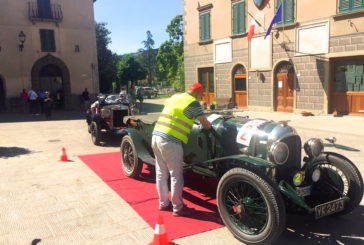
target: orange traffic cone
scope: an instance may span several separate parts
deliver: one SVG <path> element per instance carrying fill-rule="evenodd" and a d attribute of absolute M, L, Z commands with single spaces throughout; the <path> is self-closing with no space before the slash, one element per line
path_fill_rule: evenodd
<path fill-rule="evenodd" d="M 164 226 L 163 216 L 159 214 L 158 219 L 158 220 L 155 226 L 154 237 L 153 242 L 148 245 L 171 245 L 176 244 L 172 241 L 168 241 L 167 233 L 166 232 Z"/>
<path fill-rule="evenodd" d="M 63 146 L 61 156 L 59 161 L 66 162 L 68 162 L 69 161 L 66 153 L 66 150 Z"/>

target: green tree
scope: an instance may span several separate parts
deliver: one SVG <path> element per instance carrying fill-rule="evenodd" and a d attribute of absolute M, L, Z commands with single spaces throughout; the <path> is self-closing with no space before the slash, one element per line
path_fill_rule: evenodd
<path fill-rule="evenodd" d="M 131 85 L 134 86 L 136 81 L 141 80 L 146 78 L 147 74 L 147 72 L 141 64 L 135 59 L 133 55 L 124 55 L 120 60 L 117 65 L 117 79 L 122 87 L 122 85 L 128 85 L 128 82 L 131 81 Z"/>
<path fill-rule="evenodd" d="M 116 81 L 116 73 L 117 55 L 113 53 L 108 47 L 111 42 L 111 38 L 108 36 L 112 33 L 106 28 L 107 23 L 96 23 L 96 40 L 97 44 L 98 64 L 100 90 L 100 92 L 109 93 L 112 89 L 112 82 Z"/>
<path fill-rule="evenodd" d="M 169 39 L 161 45 L 158 51 L 157 58 L 157 75 L 159 80 L 167 80 L 169 84 L 173 86 L 178 92 L 184 90 L 184 65 L 183 42 L 183 20 L 182 15 L 178 15 L 173 18 L 169 25 L 167 26 L 166 31 L 169 35 Z"/>
<path fill-rule="evenodd" d="M 149 30 L 146 32 L 147 38 L 147 39 L 143 41 L 142 42 L 144 46 L 144 51 L 143 49 L 139 50 L 143 52 L 143 62 L 147 71 L 147 77 L 149 86 L 153 85 L 152 84 L 152 80 L 154 79 L 155 67 L 155 56 L 153 50 L 155 42 L 154 43 L 153 36 Z"/>

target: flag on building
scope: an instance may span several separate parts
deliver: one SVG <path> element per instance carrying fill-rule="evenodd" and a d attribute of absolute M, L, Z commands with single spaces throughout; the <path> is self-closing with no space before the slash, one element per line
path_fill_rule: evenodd
<path fill-rule="evenodd" d="M 247 38 L 249 42 L 250 41 L 254 35 L 258 27 L 258 24 L 254 18 L 251 19 L 251 23 L 248 34 Z"/>
<path fill-rule="evenodd" d="M 270 36 L 270 34 L 273 24 L 280 22 L 282 19 L 282 4 L 281 2 L 270 24 L 264 37 L 264 40 L 269 34 Z"/>

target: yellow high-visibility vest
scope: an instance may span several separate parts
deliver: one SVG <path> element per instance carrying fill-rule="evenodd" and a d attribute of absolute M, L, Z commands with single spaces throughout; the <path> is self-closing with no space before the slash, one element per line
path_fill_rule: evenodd
<path fill-rule="evenodd" d="M 154 130 L 168 134 L 180 140 L 186 144 L 188 141 L 188 137 L 191 131 L 195 118 L 190 119 L 184 115 L 183 111 L 194 101 L 197 99 L 191 95 L 187 93 L 179 94 L 173 96 L 166 101 L 164 108 L 155 126 Z"/>

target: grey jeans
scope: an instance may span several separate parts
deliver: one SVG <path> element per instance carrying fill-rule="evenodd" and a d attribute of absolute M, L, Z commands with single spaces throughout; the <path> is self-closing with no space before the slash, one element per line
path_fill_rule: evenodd
<path fill-rule="evenodd" d="M 171 177 L 171 200 L 173 207 L 173 211 L 179 211 L 183 206 L 182 191 L 184 183 L 183 174 L 183 150 L 182 143 L 176 143 L 163 138 L 159 136 L 153 135 L 152 138 L 152 147 L 155 155 L 156 163 L 156 184 L 159 197 L 159 206 L 164 207 L 168 206 L 169 202 L 168 178 Z"/>

